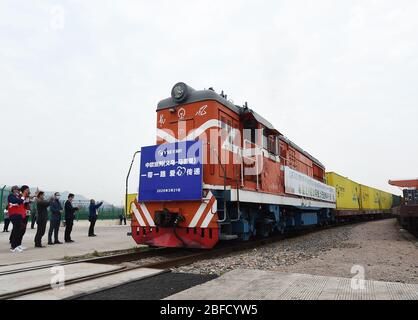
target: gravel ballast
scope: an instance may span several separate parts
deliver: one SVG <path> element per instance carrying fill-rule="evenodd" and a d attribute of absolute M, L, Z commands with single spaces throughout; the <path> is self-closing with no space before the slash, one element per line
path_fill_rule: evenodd
<path fill-rule="evenodd" d="M 345 277 L 353 278 L 352 268 L 358 270 L 358 265 L 365 269 L 365 277 L 369 280 L 374 280 L 409 283 L 418 283 L 418 248 L 415 240 L 410 239 L 405 232 L 401 230 L 396 220 L 390 219 L 349 225 L 318 231 L 293 238 L 286 239 L 269 245 L 248 251 L 217 258 L 200 261 L 190 265 L 173 269 L 174 272 L 217 275 L 236 269 L 251 269 L 270 270 L 293 273 L 301 273 L 317 275 Z"/>

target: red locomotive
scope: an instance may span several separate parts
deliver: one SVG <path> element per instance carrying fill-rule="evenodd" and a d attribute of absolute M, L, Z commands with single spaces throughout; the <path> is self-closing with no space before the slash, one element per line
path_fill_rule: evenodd
<path fill-rule="evenodd" d="M 141 186 L 139 192 L 139 199 L 131 203 L 132 221 L 132 236 L 138 244 L 166 247 L 212 248 L 221 240 L 241 239 L 246 240 L 256 236 L 266 237 L 275 232 L 283 232 L 287 229 L 326 224 L 333 220 L 332 210 L 335 206 L 335 189 L 325 184 L 325 168 L 319 161 L 285 137 L 268 121 L 245 105 L 238 106 L 227 100 L 226 95 L 216 93 L 213 89 L 197 91 L 183 83 L 178 83 L 173 87 L 171 97 L 160 102 L 157 108 L 157 147 L 172 145 L 175 154 L 178 143 L 199 141 L 201 151 L 202 173 L 198 167 L 187 169 L 184 165 L 188 160 L 176 158 L 171 161 L 153 161 L 141 164 Z M 202 182 L 195 187 L 181 181 L 179 188 L 159 188 L 159 181 L 170 181 L 170 175 L 189 175 L 198 174 Z M 156 193 L 169 192 L 171 196 L 141 200 L 141 195 L 154 188 Z M 175 194 L 183 188 L 196 194 L 194 200 Z M 145 173 L 146 167 L 155 171 Z M 173 170 L 163 170 L 172 165 Z"/>

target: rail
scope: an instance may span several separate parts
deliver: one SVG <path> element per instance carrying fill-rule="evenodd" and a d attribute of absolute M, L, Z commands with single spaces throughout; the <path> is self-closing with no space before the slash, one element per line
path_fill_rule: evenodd
<path fill-rule="evenodd" d="M 163 272 L 170 272 L 169 269 L 193 263 L 199 261 L 250 249 L 282 239 L 282 237 L 271 237 L 273 238 L 256 240 L 246 243 L 236 243 L 210 250 L 184 249 L 167 248 L 155 249 L 151 249 L 145 252 L 129 253 L 106 257 L 102 257 L 71 262 L 66 262 L 51 264 L 30 268 L 14 270 L 8 273 L 2 273 L 0 276 L 6 276 L 9 274 L 49 268 L 53 266 L 63 266 L 71 264 L 87 263 L 110 264 L 118 264 L 136 261 L 139 264 L 120 265 L 120 269 L 101 272 L 91 275 L 70 279 L 65 282 L 66 286 L 96 279 L 144 268 L 155 269 L 162 269 Z M 0 300 L 13 299 L 28 295 L 50 290 L 51 288 L 50 284 L 45 284 L 16 291 L 0 294 Z M 180 254 L 180 255 L 160 261 L 149 262 L 141 264 L 140 261 L 148 258 L 159 257 L 163 257 L 167 255 Z M 89 293 L 76 295 L 73 299 Z"/>
<path fill-rule="evenodd" d="M 304 235 L 310 233 L 315 233 L 324 230 L 350 224 L 362 223 L 363 222 L 354 220 L 351 222 L 346 222 L 323 226 L 315 228 L 310 228 L 292 231 L 285 234 L 281 234 L 265 238 L 252 240 L 247 242 L 233 242 L 219 246 L 211 250 L 165 248 L 149 249 L 148 251 L 132 252 L 108 256 L 69 262 L 62 262 L 29 268 L 24 268 L 0 273 L 0 277 L 12 273 L 24 272 L 32 270 L 43 269 L 55 266 L 82 263 L 120 264 L 134 261 L 139 262 L 143 259 L 158 257 L 181 254 L 178 256 L 160 261 L 149 262 L 142 264 L 128 264 L 122 265 L 118 270 L 107 271 L 87 276 L 67 280 L 65 284 L 69 285 L 104 277 L 142 268 L 162 269 L 169 273 L 169 269 L 191 264 L 195 262 L 220 256 L 237 253 L 243 251 L 249 250 L 276 242 L 288 238 L 292 238 Z M 18 298 L 30 294 L 46 291 L 52 289 L 49 284 L 6 293 L 0 295 L 0 300 Z M 70 299 L 73 299 L 90 293 L 83 293 Z"/>

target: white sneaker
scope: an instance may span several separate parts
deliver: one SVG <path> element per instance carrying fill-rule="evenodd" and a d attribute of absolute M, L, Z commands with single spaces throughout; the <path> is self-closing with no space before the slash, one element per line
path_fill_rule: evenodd
<path fill-rule="evenodd" d="M 18 249 L 19 247 L 22 251 L 27 249 L 27 248 L 21 245 L 22 246 L 18 246 Z"/>
<path fill-rule="evenodd" d="M 23 250 L 18 247 L 14 248 L 16 249 L 10 249 L 10 251 L 14 253 L 19 252 L 23 252 Z"/>

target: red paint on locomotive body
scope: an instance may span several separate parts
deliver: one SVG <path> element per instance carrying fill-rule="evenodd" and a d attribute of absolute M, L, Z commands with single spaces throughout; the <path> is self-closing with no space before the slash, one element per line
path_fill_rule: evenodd
<path fill-rule="evenodd" d="M 202 248 L 211 249 L 218 241 L 218 236 L 219 232 L 216 217 L 216 200 L 210 192 L 207 197 L 200 202 L 193 201 L 164 202 L 139 203 L 135 200 L 131 205 L 132 215 L 132 235 L 138 244 L 145 244 L 157 247 L 179 247 Z M 166 207 L 170 212 L 180 214 L 185 219 L 175 228 L 171 227 L 169 228 L 157 227 L 154 222 L 154 213 L 162 210 Z"/>
<path fill-rule="evenodd" d="M 301 197 L 285 194 L 284 179 L 284 165 L 289 167 L 321 182 L 325 180 L 325 170 L 323 166 L 273 128 L 260 121 L 261 117 L 250 110 L 244 115 L 234 111 L 225 102 L 208 99 L 157 110 L 157 144 L 169 143 L 178 141 L 199 139 L 203 141 L 203 174 L 204 192 L 209 192 L 208 197 L 198 201 L 190 201 L 131 203 L 133 212 L 132 217 L 132 236 L 138 244 L 145 244 L 153 246 L 178 247 L 211 248 L 219 241 L 220 217 L 211 190 L 224 190 L 224 181 L 229 190 L 249 191 L 253 196 L 260 193 L 298 199 Z M 156 212 L 168 208 L 181 215 L 183 219 L 175 229 L 156 227 L 154 223 Z M 254 170 L 257 165 L 262 168 L 260 174 L 245 175 L 246 170 Z M 256 157 L 250 150 L 260 150 Z M 247 150 L 248 156 L 242 158 Z"/>

